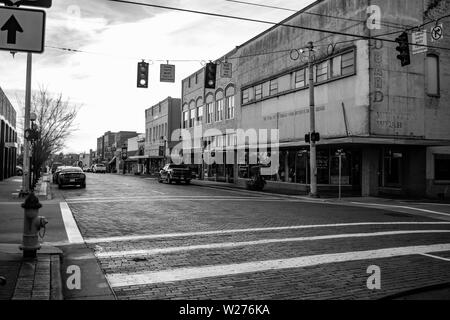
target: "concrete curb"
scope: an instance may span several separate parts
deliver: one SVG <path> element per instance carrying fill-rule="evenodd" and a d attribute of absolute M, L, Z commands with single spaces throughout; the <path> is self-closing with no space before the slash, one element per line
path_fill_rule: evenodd
<path fill-rule="evenodd" d="M 63 300 L 62 284 L 61 271 L 61 257 L 58 255 L 52 255 L 51 258 L 51 281 L 50 300 Z"/>

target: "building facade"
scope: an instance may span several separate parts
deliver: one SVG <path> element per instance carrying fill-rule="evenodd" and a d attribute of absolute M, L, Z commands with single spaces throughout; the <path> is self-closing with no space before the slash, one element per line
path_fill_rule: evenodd
<path fill-rule="evenodd" d="M 145 110 L 145 121 L 146 126 L 145 139 L 145 149 L 144 153 L 146 158 L 145 163 L 145 172 L 152 173 L 158 172 L 161 167 L 169 160 L 172 148 L 178 143 L 178 139 L 174 139 L 173 134 L 177 135 L 176 131 L 180 128 L 181 106 L 181 99 L 169 97 L 153 106 Z"/>
<path fill-rule="evenodd" d="M 137 175 L 146 173 L 145 166 L 145 160 L 147 159 L 144 154 L 145 152 L 145 134 L 139 134 L 138 136 L 128 139 L 127 146 L 127 157 L 124 162 L 125 162 L 126 170 L 127 173 L 132 173 Z"/>
<path fill-rule="evenodd" d="M 340 1 L 322 0 L 314 3 L 280 23 L 315 29 L 338 31 L 372 38 L 371 40 L 277 25 L 253 38 L 218 60 L 218 75 L 216 89 L 212 91 L 204 88 L 204 72 L 200 70 L 183 81 L 182 102 L 182 124 L 192 132 L 201 124 L 205 141 L 196 144 L 192 137 L 189 144 L 199 146 L 204 161 L 209 154 L 233 161 L 229 164 L 218 161 L 212 165 L 203 164 L 205 178 L 229 176 L 232 171 L 235 184 L 243 184 L 253 173 L 252 167 L 267 167 L 262 159 L 277 155 L 279 160 L 276 168 L 266 176 L 268 189 L 308 193 L 311 174 L 309 167 L 309 144 L 305 142 L 305 134 L 310 132 L 308 51 L 292 50 L 296 48 L 307 48 L 308 42 L 312 40 L 314 47 L 313 78 L 314 82 L 316 132 L 322 137 L 317 147 L 317 177 L 319 193 L 336 192 L 340 181 L 348 194 L 374 196 L 383 194 L 409 196 L 449 197 L 450 139 L 450 95 L 450 55 L 448 51 L 430 48 L 423 52 L 411 55 L 411 64 L 403 68 L 398 60 L 395 39 L 409 26 L 426 25 L 429 45 L 450 48 L 448 37 L 432 42 L 430 29 L 435 25 L 429 22 L 450 13 L 449 1 L 401 0 L 397 1 L 375 0 L 348 0 Z M 245 130 L 279 130 L 277 149 L 271 150 L 270 139 L 260 142 L 259 147 L 252 146 L 246 141 L 235 141 L 231 128 Z M 367 8 L 372 5 L 382 8 L 380 29 L 367 28 Z M 221 64 L 225 61 L 232 63 L 232 78 L 220 77 Z M 340 177 L 338 150 L 343 151 Z M 191 121 L 203 115 L 196 125 Z M 183 149 L 196 150 L 188 144 Z M 251 162 L 254 155 L 260 163 Z M 240 157 L 238 150 L 243 150 L 244 157 Z M 226 158 L 226 152 L 234 155 Z"/>
<path fill-rule="evenodd" d="M 91 149 L 89 153 L 83 153 L 79 155 L 79 162 L 82 162 L 78 164 L 83 168 L 86 168 L 91 167 L 93 163 L 92 162 L 93 157 L 92 159 L 93 150 Z"/>
<path fill-rule="evenodd" d="M 113 132 L 109 131 L 97 139 L 97 148 L 96 157 L 94 161 L 96 163 L 102 163 L 106 165 L 109 172 L 116 172 L 119 166 L 120 166 L 120 162 L 115 161 L 117 160 L 116 153 L 120 151 L 123 145 L 127 143 L 128 139 L 132 137 L 136 137 L 138 133 L 134 131 L 127 131 Z"/>
<path fill-rule="evenodd" d="M 1 181 L 15 175 L 17 158 L 17 147 L 16 116 L 16 112 L 9 100 L 1 88 L 0 89 L 0 181 Z"/>

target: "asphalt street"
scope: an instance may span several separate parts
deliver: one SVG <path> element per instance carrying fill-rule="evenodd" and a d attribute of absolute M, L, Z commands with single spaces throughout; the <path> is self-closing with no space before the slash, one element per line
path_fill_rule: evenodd
<path fill-rule="evenodd" d="M 362 201 L 327 201 L 238 190 L 195 185 L 162 184 L 151 178 L 105 174 L 88 174 L 87 189 L 65 188 L 59 191 L 54 185 L 55 203 L 59 201 L 68 239 L 54 244 L 64 247 L 85 243 L 97 259 L 101 271 L 117 299 L 378 299 L 435 286 L 450 283 L 450 205 L 421 203 L 384 203 L 372 204 Z M 375 289 L 370 283 L 378 284 Z"/>

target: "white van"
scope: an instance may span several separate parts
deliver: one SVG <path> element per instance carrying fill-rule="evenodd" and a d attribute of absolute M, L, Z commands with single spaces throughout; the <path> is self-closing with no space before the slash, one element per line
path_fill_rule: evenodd
<path fill-rule="evenodd" d="M 104 164 L 95 164 L 93 167 L 93 173 L 106 173 L 106 168 Z"/>

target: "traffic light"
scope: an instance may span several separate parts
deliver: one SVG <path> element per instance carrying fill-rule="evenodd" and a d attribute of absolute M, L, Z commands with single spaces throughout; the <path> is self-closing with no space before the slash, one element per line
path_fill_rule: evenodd
<path fill-rule="evenodd" d="M 215 63 L 211 62 L 209 63 L 207 63 L 205 69 L 205 80 L 204 87 L 207 89 L 215 89 L 216 87 L 216 76 L 217 66 Z"/>
<path fill-rule="evenodd" d="M 401 62 L 401 67 L 405 66 L 410 65 L 411 61 L 410 60 L 410 53 L 409 46 L 408 35 L 405 31 L 395 40 L 398 44 L 399 45 L 395 48 L 399 53 L 397 57 Z"/>
<path fill-rule="evenodd" d="M 140 88 L 148 88 L 148 77 L 149 65 L 150 64 L 143 61 L 138 63 L 137 80 L 137 87 Z"/>
<path fill-rule="evenodd" d="M 315 142 L 319 142 L 320 140 L 320 134 L 318 132 L 314 132 L 310 134 L 309 133 L 305 135 L 305 141 L 306 143 L 310 143 L 311 141 Z"/>
<path fill-rule="evenodd" d="M 311 140 L 314 142 L 319 142 L 320 140 L 320 134 L 317 132 L 313 132 L 311 135 Z"/>

